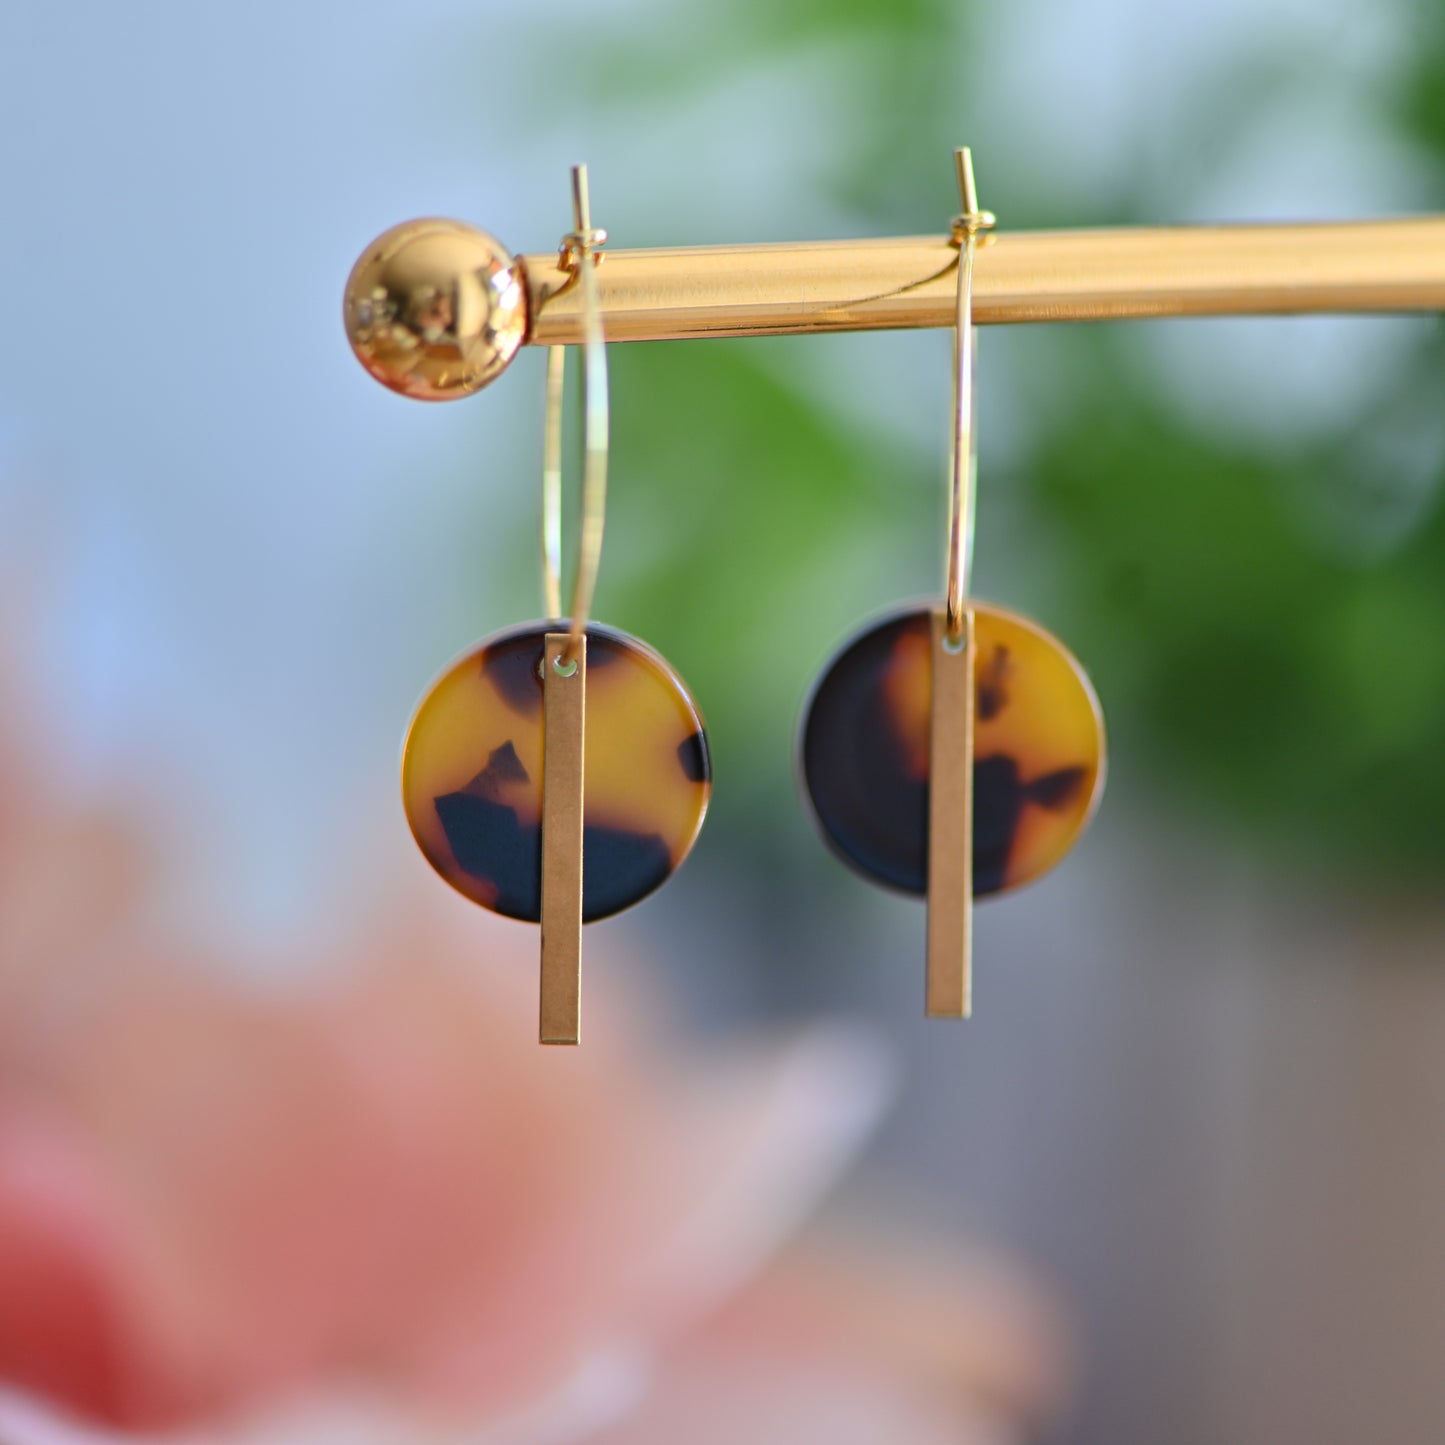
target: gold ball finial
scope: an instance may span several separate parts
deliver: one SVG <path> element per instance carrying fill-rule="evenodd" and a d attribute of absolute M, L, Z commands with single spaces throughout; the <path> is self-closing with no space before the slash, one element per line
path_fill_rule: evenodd
<path fill-rule="evenodd" d="M 527 328 L 527 290 L 520 264 L 492 236 L 463 222 L 423 218 L 392 227 L 368 246 L 352 270 L 345 289 L 344 319 L 349 342 L 362 365 L 380 382 L 403 395 L 431 401 L 451 400 L 477 391 L 505 368 L 524 340 Z"/>

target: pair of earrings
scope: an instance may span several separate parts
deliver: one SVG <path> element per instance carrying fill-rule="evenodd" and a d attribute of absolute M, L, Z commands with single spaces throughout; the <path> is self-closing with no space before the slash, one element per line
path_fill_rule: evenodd
<path fill-rule="evenodd" d="M 574 230 L 561 241 L 562 290 L 581 289 L 584 459 L 578 554 L 570 603 L 564 614 L 561 593 L 561 425 L 564 349 L 549 350 L 542 504 L 544 620 L 493 634 L 452 664 L 425 695 L 407 732 L 402 771 L 405 814 L 423 854 L 448 883 L 487 909 L 541 924 L 541 1043 L 578 1043 L 581 925 L 638 903 L 677 870 L 699 835 L 711 792 L 711 758 L 702 714 L 676 670 L 642 641 L 589 620 L 602 540 L 607 464 L 607 375 L 596 274 L 606 236 L 590 223 L 585 167 L 573 169 Z M 1071 847 L 1096 807 L 1104 780 L 1104 730 L 1096 696 L 1077 661 L 1056 639 L 1027 619 L 969 597 L 976 478 L 974 256 L 994 217 L 978 207 L 968 151 L 955 157 L 963 209 L 951 229 L 958 275 L 947 578 L 944 602 L 888 614 L 845 645 L 825 669 L 806 707 L 799 740 L 801 775 L 820 832 L 839 857 L 876 883 L 928 898 L 926 1010 L 931 1017 L 969 1016 L 972 899 L 1026 884 L 1054 865 Z M 434 401 L 471 393 L 499 372 L 527 336 L 527 303 L 516 265 L 490 236 L 452 221 L 420 221 L 389 230 L 361 256 L 347 285 L 345 319 L 352 346 L 368 371 L 397 392 Z"/>

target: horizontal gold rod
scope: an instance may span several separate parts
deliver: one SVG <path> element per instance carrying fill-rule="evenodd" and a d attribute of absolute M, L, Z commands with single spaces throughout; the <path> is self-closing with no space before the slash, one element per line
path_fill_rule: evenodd
<path fill-rule="evenodd" d="M 978 247 L 973 292 L 974 320 L 981 324 L 1150 317 L 1328 312 L 1425 312 L 1445 310 L 1445 216 L 1340 223 L 1261 224 L 990 234 Z M 598 293 L 608 340 L 623 341 L 952 326 L 955 318 L 957 250 L 942 236 L 882 240 L 606 251 L 598 275 Z M 553 256 L 522 257 L 529 293 L 529 344 L 576 344 L 582 340 L 581 298 Z"/>

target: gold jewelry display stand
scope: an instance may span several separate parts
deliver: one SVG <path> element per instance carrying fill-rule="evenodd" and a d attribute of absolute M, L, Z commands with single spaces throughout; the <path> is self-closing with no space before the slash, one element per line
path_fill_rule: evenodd
<path fill-rule="evenodd" d="M 1206 315 L 1445 311 L 1445 216 L 1348 222 L 990 233 L 979 240 L 973 284 L 974 320 L 980 324 Z M 932 236 L 881 240 L 598 251 L 596 299 L 608 342 L 954 326 L 959 248 L 948 231 Z M 346 324 L 353 348 L 372 374 L 394 389 L 426 399 L 447 399 L 476 391 L 501 372 L 521 345 L 576 345 L 584 339 L 584 301 L 568 253 L 513 256 L 489 234 L 458 222 L 421 220 L 394 227 L 363 252 L 347 285 Z"/>
<path fill-rule="evenodd" d="M 1437 311 L 1445 309 L 1445 216 L 1359 222 L 995 233 L 980 241 L 973 285 L 976 324 L 1229 314 Z M 598 276 L 605 334 L 610 341 L 954 326 L 957 250 L 943 234 L 931 237 L 812 244 L 610 251 Z M 580 304 L 552 256 L 521 257 L 529 303 L 528 344 L 571 344 L 581 340 Z"/>

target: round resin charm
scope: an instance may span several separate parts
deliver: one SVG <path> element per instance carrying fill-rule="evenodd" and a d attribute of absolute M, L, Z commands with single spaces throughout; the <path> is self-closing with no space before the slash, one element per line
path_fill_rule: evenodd
<path fill-rule="evenodd" d="M 1102 792 L 1105 767 L 1104 729 L 1097 699 L 1079 663 L 1056 639 L 1028 620 L 995 607 L 970 602 L 975 618 L 974 893 L 981 896 L 1017 887 L 1041 875 L 1061 859 L 1086 825 Z M 931 610 L 914 610 L 888 617 L 848 643 L 829 664 L 806 707 L 801 734 L 801 770 L 824 839 L 844 861 L 875 882 L 918 895 L 926 893 L 931 691 Z"/>
<path fill-rule="evenodd" d="M 404 748 L 402 775 L 404 808 L 417 844 L 437 872 L 463 894 L 493 911 L 535 923 L 540 917 L 544 637 L 566 623 L 531 623 L 491 636 L 452 665 L 425 695 L 411 724 Z M 594 624 L 587 627 L 582 919 L 606 918 L 642 899 L 669 877 L 687 856 L 701 828 L 712 788 L 709 748 L 702 719 L 686 687 L 659 654 L 625 633 Z"/>

